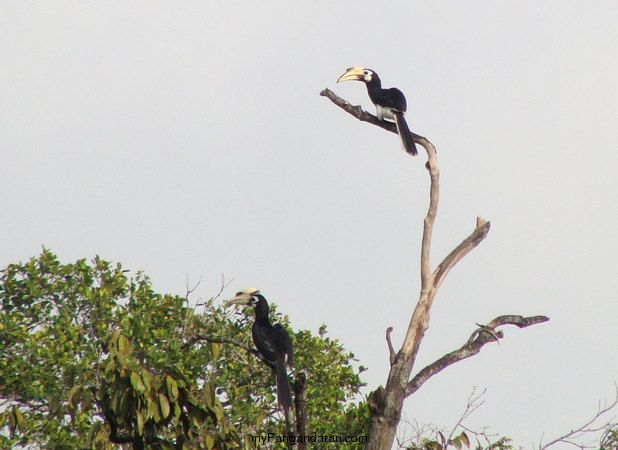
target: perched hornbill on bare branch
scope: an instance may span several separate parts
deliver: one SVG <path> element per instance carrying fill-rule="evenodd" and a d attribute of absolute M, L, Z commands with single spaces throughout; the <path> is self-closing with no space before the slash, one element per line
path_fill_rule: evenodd
<path fill-rule="evenodd" d="M 355 80 L 365 82 L 370 99 L 376 107 L 377 115 L 378 119 L 382 120 L 386 119 L 393 120 L 397 127 L 403 149 L 411 155 L 417 155 L 418 152 L 411 133 L 404 116 L 407 109 L 407 103 L 404 95 L 398 88 L 383 89 L 381 86 L 381 81 L 376 72 L 370 69 L 361 66 L 357 66 L 348 69 L 336 82 Z"/>

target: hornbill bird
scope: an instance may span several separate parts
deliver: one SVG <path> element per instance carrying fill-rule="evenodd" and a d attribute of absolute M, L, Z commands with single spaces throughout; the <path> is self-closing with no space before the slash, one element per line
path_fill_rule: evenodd
<path fill-rule="evenodd" d="M 287 331 L 280 324 L 272 325 L 269 319 L 269 307 L 267 301 L 256 288 L 248 288 L 238 292 L 225 306 L 237 304 L 253 306 L 255 313 L 255 321 L 252 327 L 252 335 L 253 341 L 263 359 L 271 368 L 275 374 L 277 389 L 277 395 L 279 404 L 287 419 L 291 410 L 292 402 L 291 391 L 286 366 L 291 368 L 293 356 L 292 341 Z"/>
<path fill-rule="evenodd" d="M 383 89 L 381 86 L 381 81 L 376 72 L 371 69 L 359 66 L 348 69 L 337 81 L 338 83 L 344 81 L 352 80 L 363 81 L 366 85 L 369 96 L 376 107 L 377 115 L 379 120 L 389 119 L 394 121 L 397 127 L 403 149 L 411 155 L 417 155 L 418 152 L 409 128 L 405 120 L 404 115 L 407 109 L 407 103 L 404 95 L 398 88 Z"/>

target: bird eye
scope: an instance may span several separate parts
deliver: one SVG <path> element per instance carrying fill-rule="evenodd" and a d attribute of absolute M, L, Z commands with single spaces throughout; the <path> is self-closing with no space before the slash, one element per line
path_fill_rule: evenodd
<path fill-rule="evenodd" d="M 371 73 L 367 70 L 365 70 L 364 73 L 364 75 L 368 75 Z"/>

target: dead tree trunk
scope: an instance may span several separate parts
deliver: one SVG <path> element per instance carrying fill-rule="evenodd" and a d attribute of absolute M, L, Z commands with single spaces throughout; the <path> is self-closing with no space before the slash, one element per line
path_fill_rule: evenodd
<path fill-rule="evenodd" d="M 544 316 L 538 316 L 526 318 L 519 316 L 501 316 L 475 331 L 463 347 L 441 358 L 418 373 L 414 378 L 410 379 L 420 344 L 429 324 L 430 310 L 439 287 L 447 274 L 457 263 L 486 237 L 490 228 L 490 223 L 481 218 L 477 218 L 475 229 L 432 271 L 430 263 L 431 238 L 439 201 L 439 171 L 435 147 L 425 138 L 414 134 L 414 142 L 426 148 L 428 159 L 426 165 L 430 178 L 429 207 L 424 221 L 421 252 L 421 286 L 419 298 L 411 318 L 402 346 L 398 352 L 394 351 L 390 338 L 390 327 L 386 334 L 390 357 L 391 367 L 385 387 L 379 387 L 369 395 L 370 422 L 367 449 L 376 450 L 387 450 L 392 447 L 405 398 L 412 394 L 429 378 L 455 362 L 478 353 L 485 343 L 497 340 L 502 337 L 502 331 L 496 331 L 496 327 L 507 324 L 523 327 L 550 320 Z M 325 89 L 320 94 L 360 120 L 368 122 L 395 133 L 398 132 L 394 123 L 381 121 L 372 115 L 336 96 L 332 91 Z"/>

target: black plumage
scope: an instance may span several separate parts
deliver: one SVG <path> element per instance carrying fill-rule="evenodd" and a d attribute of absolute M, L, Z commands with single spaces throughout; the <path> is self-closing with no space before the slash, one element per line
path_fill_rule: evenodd
<path fill-rule="evenodd" d="M 406 152 L 412 155 L 417 155 L 418 153 L 413 137 L 405 119 L 404 115 L 407 110 L 407 104 L 406 99 L 402 91 L 396 88 L 383 89 L 381 86 L 381 80 L 375 71 L 362 67 L 358 66 L 347 69 L 345 73 L 338 79 L 338 82 L 352 80 L 363 81 L 366 85 L 369 97 L 376 107 L 377 117 L 381 120 L 391 120 L 395 122 L 402 146 Z"/>
<path fill-rule="evenodd" d="M 252 335 L 253 341 L 258 351 L 264 360 L 274 372 L 276 380 L 278 401 L 287 418 L 292 406 L 292 398 L 290 385 L 286 368 L 291 368 L 293 357 L 292 341 L 286 329 L 279 324 L 271 325 L 269 317 L 269 307 L 266 300 L 257 289 L 251 288 L 237 293 L 235 298 L 227 304 L 241 304 L 253 306 L 255 313 L 255 320 L 252 326 Z"/>

